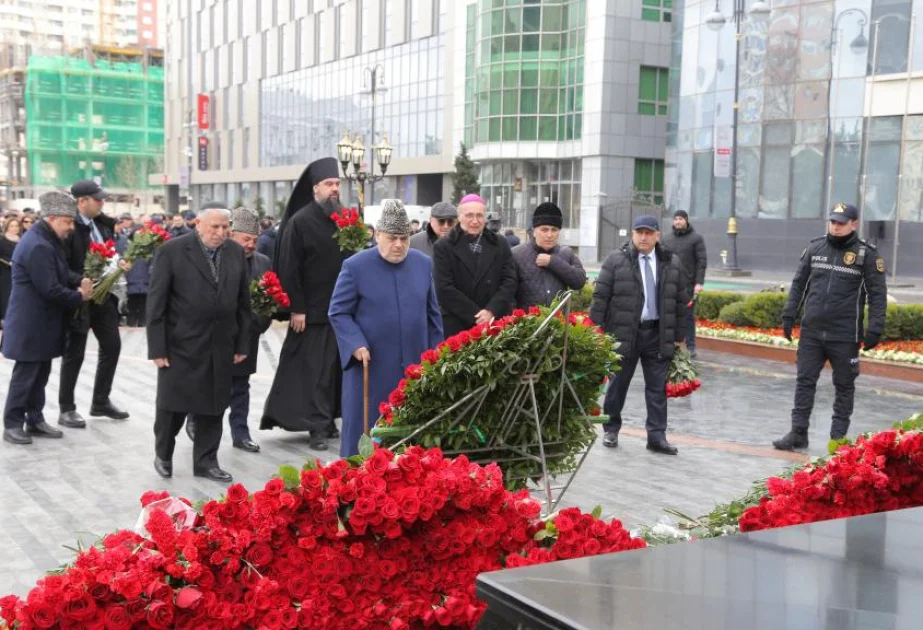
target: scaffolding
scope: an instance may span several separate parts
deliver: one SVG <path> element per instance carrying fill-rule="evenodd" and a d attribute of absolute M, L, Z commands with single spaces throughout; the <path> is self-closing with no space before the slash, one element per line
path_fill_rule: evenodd
<path fill-rule="evenodd" d="M 26 121 L 26 150 L 30 166 L 32 187 L 66 187 L 80 179 L 96 179 L 111 190 L 130 194 L 149 187 L 147 175 L 160 171 L 164 142 L 164 76 L 162 58 L 138 51 L 137 55 L 124 54 L 122 50 L 93 47 L 82 56 L 31 56 L 27 67 L 25 99 Z"/>

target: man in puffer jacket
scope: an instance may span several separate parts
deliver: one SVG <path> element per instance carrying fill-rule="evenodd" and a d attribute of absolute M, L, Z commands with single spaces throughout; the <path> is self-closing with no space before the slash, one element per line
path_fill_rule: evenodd
<path fill-rule="evenodd" d="M 533 238 L 528 241 L 513 248 L 512 255 L 518 272 L 519 282 L 516 294 L 516 303 L 519 308 L 540 305 L 549 306 L 558 294 L 568 289 L 579 290 L 586 284 L 586 274 L 580 260 L 569 247 L 557 245 L 563 221 L 562 211 L 555 204 L 546 202 L 539 205 L 534 212 L 532 220 Z"/>
<path fill-rule="evenodd" d="M 618 435 L 622 422 L 621 414 L 630 382 L 640 360 L 644 374 L 647 412 L 646 426 L 648 437 L 647 448 L 658 453 L 676 455 L 678 450 L 666 440 L 667 418 L 666 383 L 668 368 L 676 344 L 683 340 L 686 305 L 688 299 L 679 258 L 659 245 L 660 233 L 658 220 L 652 216 L 639 216 L 633 223 L 632 242 L 607 256 L 595 285 L 590 318 L 620 342 L 621 368 L 610 382 L 603 408 L 610 420 L 604 425 L 604 446 L 614 448 L 618 446 Z"/>

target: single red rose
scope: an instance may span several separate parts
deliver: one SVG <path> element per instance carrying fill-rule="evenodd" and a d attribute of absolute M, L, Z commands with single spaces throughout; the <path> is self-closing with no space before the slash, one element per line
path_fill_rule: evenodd
<path fill-rule="evenodd" d="M 132 617 L 124 607 L 120 605 L 110 605 L 105 610 L 105 626 L 106 630 L 130 630 L 132 627 Z"/>
<path fill-rule="evenodd" d="M 172 623 L 174 615 L 174 611 L 173 606 L 162 601 L 154 601 L 147 607 L 146 618 L 151 627 L 160 630 L 167 630 L 172 627 Z"/>

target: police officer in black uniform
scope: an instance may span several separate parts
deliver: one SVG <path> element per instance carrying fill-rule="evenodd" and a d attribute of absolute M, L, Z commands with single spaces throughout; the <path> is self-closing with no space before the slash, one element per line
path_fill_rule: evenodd
<path fill-rule="evenodd" d="M 790 341 L 794 323 L 800 307 L 804 307 L 797 358 L 797 378 L 791 431 L 772 443 L 777 450 L 789 450 L 808 447 L 808 429 L 815 396 L 816 384 L 825 362 L 829 360 L 832 367 L 835 396 L 830 434 L 832 440 L 846 436 L 852 413 L 856 378 L 859 373 L 859 354 L 860 342 L 867 351 L 877 345 L 885 326 L 887 297 L 884 261 L 874 246 L 857 237 L 858 213 L 856 206 L 840 203 L 830 211 L 827 235 L 813 240 L 802 254 L 800 266 L 793 280 L 782 317 L 784 334 Z M 866 299 L 869 305 L 868 329 L 864 331 L 863 322 Z"/>

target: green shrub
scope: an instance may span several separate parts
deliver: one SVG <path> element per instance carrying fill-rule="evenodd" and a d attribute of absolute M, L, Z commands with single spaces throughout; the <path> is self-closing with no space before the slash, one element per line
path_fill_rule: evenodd
<path fill-rule="evenodd" d="M 743 315 L 749 321 L 748 325 L 760 328 L 776 328 L 781 326 L 782 313 L 788 296 L 783 293 L 760 293 L 749 295 L 743 304 Z"/>
<path fill-rule="evenodd" d="M 891 340 L 923 340 L 923 305 L 912 304 L 906 305 L 889 304 L 887 308 L 887 318 L 883 338 Z M 866 328 L 868 323 L 868 314 L 866 309 Z"/>
<path fill-rule="evenodd" d="M 588 280 L 582 289 L 573 293 L 570 305 L 571 311 L 589 311 L 592 302 L 594 286 L 592 280 Z"/>
<path fill-rule="evenodd" d="M 737 326 L 746 326 L 750 325 L 749 321 L 746 316 L 744 310 L 744 302 L 738 301 L 725 305 L 721 310 L 717 319 L 720 321 Z"/>
<path fill-rule="evenodd" d="M 709 320 L 717 320 L 722 309 L 729 304 L 741 302 L 746 298 L 745 294 L 727 291 L 702 291 L 697 298 L 695 309 L 696 317 Z"/>

